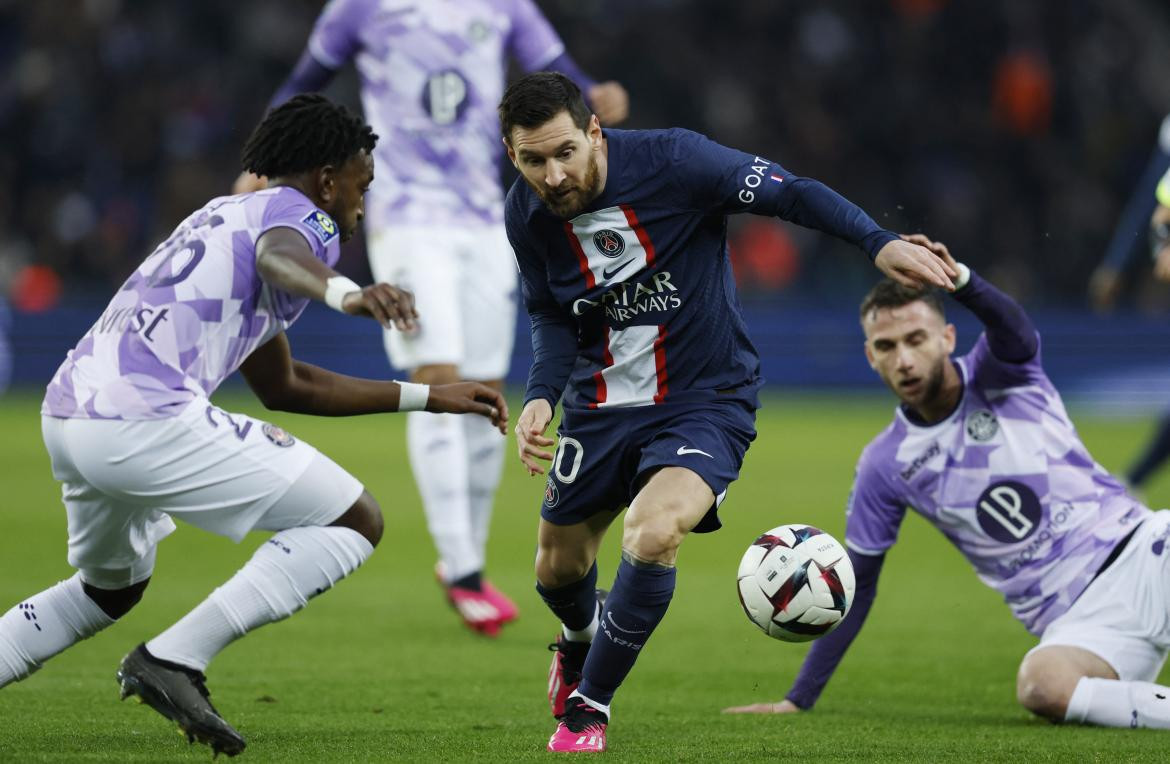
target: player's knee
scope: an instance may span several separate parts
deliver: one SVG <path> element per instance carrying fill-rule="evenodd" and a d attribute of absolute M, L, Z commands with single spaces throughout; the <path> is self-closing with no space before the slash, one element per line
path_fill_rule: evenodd
<path fill-rule="evenodd" d="M 628 516 L 623 531 L 622 548 L 630 552 L 639 559 L 655 562 L 672 562 L 686 532 L 667 511 L 657 513 L 646 513 Z"/>
<path fill-rule="evenodd" d="M 576 550 L 570 550 L 547 546 L 539 546 L 535 564 L 536 578 L 541 585 L 548 588 L 559 588 L 579 581 L 589 574 L 593 562 Z"/>
<path fill-rule="evenodd" d="M 1061 721 L 1065 718 L 1070 692 L 1048 672 L 1043 671 L 1043 667 L 1033 664 L 1026 660 L 1021 666 L 1017 679 L 1017 698 L 1019 703 L 1030 712 L 1055 722 Z"/>
<path fill-rule="evenodd" d="M 148 579 L 124 588 L 115 590 L 102 589 L 83 582 L 83 589 L 86 595 L 108 616 L 115 621 L 127 613 L 141 600 L 150 579 Z"/>
<path fill-rule="evenodd" d="M 380 507 L 369 492 L 363 490 L 357 501 L 331 525 L 351 528 L 367 539 L 372 546 L 376 547 L 380 541 L 383 534 L 384 524 L 382 513 Z"/>

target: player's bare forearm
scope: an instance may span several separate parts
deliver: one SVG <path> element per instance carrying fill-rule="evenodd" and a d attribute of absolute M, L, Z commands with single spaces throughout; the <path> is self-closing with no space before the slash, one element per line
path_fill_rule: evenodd
<path fill-rule="evenodd" d="M 265 232 L 257 242 L 257 272 L 266 283 L 288 293 L 317 300 L 324 299 L 328 279 L 339 274 L 314 256 L 303 236 L 290 228 L 277 228 Z"/>
<path fill-rule="evenodd" d="M 326 302 L 331 279 L 343 280 L 339 274 L 314 256 L 301 235 L 291 229 L 277 228 L 265 232 L 257 242 L 257 271 L 266 283 L 285 292 Z M 418 315 L 412 293 L 381 282 L 362 288 L 345 279 L 351 289 L 342 299 L 340 307 L 346 314 L 373 318 L 385 327 L 405 331 L 413 329 Z"/>
<path fill-rule="evenodd" d="M 282 332 L 256 351 L 240 366 L 242 376 L 268 409 L 320 416 L 349 416 L 400 411 L 401 388 L 398 382 L 351 377 L 292 359 L 286 336 Z M 499 392 L 479 383 L 461 382 L 455 384 L 431 386 L 424 410 L 439 413 L 478 414 L 491 420 L 502 433 L 506 432 L 508 413 L 507 404 Z"/>

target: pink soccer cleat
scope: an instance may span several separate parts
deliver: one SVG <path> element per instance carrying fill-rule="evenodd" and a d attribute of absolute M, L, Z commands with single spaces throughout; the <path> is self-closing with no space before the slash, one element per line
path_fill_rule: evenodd
<path fill-rule="evenodd" d="M 606 748 L 606 730 L 609 719 L 605 713 L 592 707 L 579 696 L 569 697 L 565 704 L 565 710 L 556 730 L 550 738 L 547 749 L 553 752 L 604 752 Z"/>
<path fill-rule="evenodd" d="M 518 609 L 514 602 L 490 583 L 485 577 L 482 581 L 482 590 L 483 594 L 497 609 L 499 616 L 499 622 L 501 626 L 516 620 L 518 616 Z"/>
<path fill-rule="evenodd" d="M 458 613 L 467 627 L 478 633 L 491 637 L 497 637 L 502 626 L 516 619 L 518 615 L 518 610 L 515 604 L 506 596 L 484 579 L 482 583 L 482 590 L 477 590 L 445 584 L 443 565 L 440 561 L 435 568 L 436 579 L 444 588 L 448 600 Z"/>
<path fill-rule="evenodd" d="M 549 645 L 549 650 L 554 652 L 548 675 L 548 698 L 553 716 L 559 719 L 565 712 L 565 702 L 577 688 L 581 680 L 581 674 L 589 648 L 589 643 L 568 641 L 562 634 L 558 634 L 555 642 Z"/>

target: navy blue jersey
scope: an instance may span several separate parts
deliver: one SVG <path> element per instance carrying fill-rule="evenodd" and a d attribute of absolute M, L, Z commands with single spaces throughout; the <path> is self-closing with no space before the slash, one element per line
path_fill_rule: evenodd
<path fill-rule="evenodd" d="M 564 408 L 576 410 L 653 405 L 668 401 L 708 400 L 721 392 L 739 391 L 753 398 L 760 384 L 758 355 L 747 333 L 728 257 L 725 216 L 738 211 L 777 216 L 839 235 L 874 254 L 895 235 L 881 229 L 862 211 L 814 180 L 797 177 L 772 161 L 721 146 L 699 134 L 683 129 L 632 131 L 606 129 L 608 170 L 604 191 L 579 215 L 567 221 L 553 215 L 521 178 L 510 188 L 505 209 L 506 230 L 517 257 L 524 300 L 533 324 L 534 363 L 525 401 L 543 397 L 555 405 L 564 390 Z"/>

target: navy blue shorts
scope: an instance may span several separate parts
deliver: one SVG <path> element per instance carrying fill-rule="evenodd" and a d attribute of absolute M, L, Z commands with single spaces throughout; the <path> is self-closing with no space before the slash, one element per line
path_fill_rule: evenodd
<path fill-rule="evenodd" d="M 558 444 L 549 474 L 540 516 L 556 525 L 575 525 L 600 512 L 615 512 L 629 505 L 639 489 L 656 469 L 668 466 L 686 467 L 701 476 L 716 496 L 716 502 L 693 531 L 706 533 L 722 527 L 716 512 L 731 482 L 737 479 L 746 451 L 755 437 L 755 404 L 735 395 L 707 401 L 581 412 L 565 411 L 558 433 Z"/>

